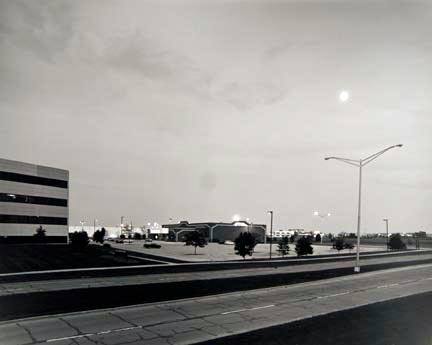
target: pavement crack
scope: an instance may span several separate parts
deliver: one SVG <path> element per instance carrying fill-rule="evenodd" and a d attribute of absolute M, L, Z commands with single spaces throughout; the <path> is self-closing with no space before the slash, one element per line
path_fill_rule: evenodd
<path fill-rule="evenodd" d="M 32 341 L 33 342 L 37 342 L 36 337 L 35 339 L 31 332 L 31 331 L 23 325 L 19 323 L 17 323 L 17 326 L 23 329 L 28 334 Z"/>
<path fill-rule="evenodd" d="M 68 326 L 75 330 L 79 336 L 80 335 L 84 333 L 80 331 L 79 328 L 78 328 L 65 319 L 60 317 L 59 319 L 58 317 L 59 320 L 63 322 Z"/>
<path fill-rule="evenodd" d="M 117 318 L 122 321 L 127 323 L 136 327 L 140 326 L 139 325 L 132 322 L 117 314 L 112 312 L 109 312 L 109 316 L 110 315 Z"/>

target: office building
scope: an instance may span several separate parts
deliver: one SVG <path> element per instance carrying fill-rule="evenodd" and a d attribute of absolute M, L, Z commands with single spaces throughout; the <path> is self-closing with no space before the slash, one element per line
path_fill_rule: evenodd
<path fill-rule="evenodd" d="M 181 221 L 180 223 L 174 224 L 167 224 L 163 225 L 163 228 L 167 228 L 169 232 L 168 235 L 168 239 L 174 241 L 184 241 L 187 233 L 193 231 L 200 231 L 209 242 L 216 242 L 233 241 L 238 237 L 241 232 L 249 232 L 255 235 L 258 242 L 265 243 L 266 225 L 262 224 L 254 224 L 243 221 L 237 221 L 229 223 L 219 222 L 190 223 L 186 221 Z"/>
<path fill-rule="evenodd" d="M 35 242 L 68 243 L 68 196 L 69 172 L 66 170 L 4 159 L 0 159 L 0 243 L 28 243 Z M 39 226 L 46 232 L 42 240 L 34 236 Z"/>

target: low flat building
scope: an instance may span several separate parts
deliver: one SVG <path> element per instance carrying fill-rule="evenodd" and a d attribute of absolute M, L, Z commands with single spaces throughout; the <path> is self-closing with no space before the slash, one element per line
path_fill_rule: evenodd
<path fill-rule="evenodd" d="M 187 233 L 194 231 L 198 231 L 203 234 L 206 239 L 210 242 L 216 242 L 233 241 L 238 237 L 241 232 L 249 232 L 255 235 L 257 242 L 264 243 L 266 238 L 266 224 L 254 224 L 243 221 L 238 221 L 229 223 L 219 222 L 213 222 L 191 223 L 187 221 L 182 221 L 176 224 L 166 224 L 161 226 L 168 229 L 168 240 L 183 242 Z"/>
<path fill-rule="evenodd" d="M 42 242 L 59 243 L 68 243 L 68 194 L 69 174 L 67 170 L 60 169 L 10 160 L 0 159 L 0 243 L 27 243 L 36 242 L 35 233 L 40 226 L 45 230 L 45 237 Z"/>

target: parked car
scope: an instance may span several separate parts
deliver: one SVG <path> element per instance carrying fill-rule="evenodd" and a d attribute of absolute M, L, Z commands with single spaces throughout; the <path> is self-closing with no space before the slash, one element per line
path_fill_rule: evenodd
<path fill-rule="evenodd" d="M 227 240 L 224 242 L 224 244 L 229 245 L 234 245 L 235 243 L 233 241 Z"/>

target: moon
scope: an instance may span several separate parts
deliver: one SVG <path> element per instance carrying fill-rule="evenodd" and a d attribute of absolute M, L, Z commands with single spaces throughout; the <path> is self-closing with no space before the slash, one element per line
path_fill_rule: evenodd
<path fill-rule="evenodd" d="M 344 103 L 348 101 L 350 97 L 350 95 L 348 91 L 344 90 L 340 92 L 339 96 L 339 100 Z"/>

